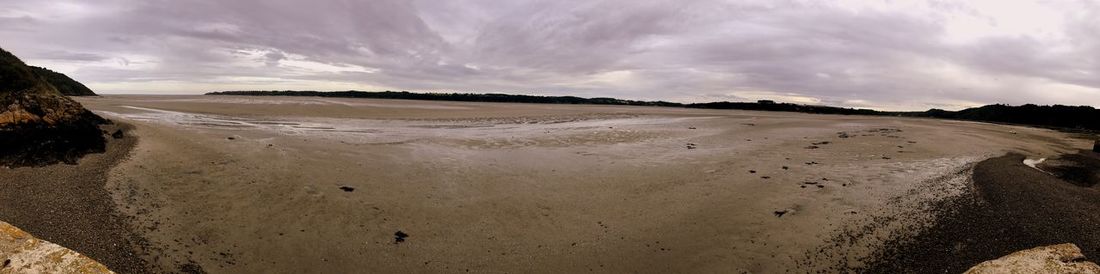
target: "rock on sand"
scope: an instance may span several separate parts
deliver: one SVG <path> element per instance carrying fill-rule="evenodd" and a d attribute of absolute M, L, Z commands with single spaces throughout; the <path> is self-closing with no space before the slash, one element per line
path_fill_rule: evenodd
<path fill-rule="evenodd" d="M 1071 243 L 1062 244 L 1035 248 L 1016 252 L 997 259 L 984 262 L 969 269 L 965 274 L 1002 273 L 1100 273 L 1100 266 L 1092 262 L 1082 261 L 1085 257 L 1077 246 Z"/>
<path fill-rule="evenodd" d="M 52 243 L 38 239 L 27 233 L 5 222 L 0 222 L 0 258 L 2 262 L 0 273 L 114 273 L 101 264 L 87 257 L 76 252 Z"/>

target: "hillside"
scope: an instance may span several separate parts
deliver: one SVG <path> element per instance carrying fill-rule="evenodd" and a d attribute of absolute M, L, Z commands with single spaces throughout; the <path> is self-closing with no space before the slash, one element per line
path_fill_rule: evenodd
<path fill-rule="evenodd" d="M 96 94 L 89 88 L 64 74 L 40 67 L 30 66 L 29 68 L 35 73 L 44 78 L 48 83 L 56 88 L 61 94 L 69 96 L 96 96 Z"/>
<path fill-rule="evenodd" d="M 61 162 L 73 163 L 84 154 L 103 151 L 105 140 L 98 126 L 106 121 L 86 109 L 77 102 L 61 94 L 57 89 L 11 53 L 0 48 L 0 166 L 17 166 L 40 165 Z"/>
<path fill-rule="evenodd" d="M 1018 106 L 1013 106 L 1001 104 L 996 104 L 974 108 L 970 108 L 959 111 L 948 111 L 937 109 L 911 114 L 915 116 L 962 120 L 993 122 L 1019 124 L 1079 130 L 1100 130 L 1100 110 L 1087 106 L 1066 106 L 1062 105 L 1044 106 L 1029 104 Z"/>

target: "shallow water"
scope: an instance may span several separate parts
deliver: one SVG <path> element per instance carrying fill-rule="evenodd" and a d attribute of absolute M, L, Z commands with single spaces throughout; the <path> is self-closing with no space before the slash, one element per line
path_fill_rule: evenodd
<path fill-rule="evenodd" d="M 360 143 L 380 143 L 401 142 L 435 136 L 445 136 L 481 139 L 505 136 L 512 138 L 534 138 L 551 134 L 566 133 L 570 135 L 581 134 L 597 134 L 604 131 L 615 131 L 615 126 L 622 132 L 624 127 L 681 123 L 711 119 L 716 117 L 611 116 L 601 117 L 545 117 L 518 119 L 463 119 L 441 120 L 403 120 L 269 116 L 264 118 L 257 118 L 184 112 L 134 106 L 121 106 L 134 112 L 99 111 L 106 115 L 127 119 L 195 129 L 223 129 L 247 131 L 262 131 L 287 135 L 318 137 Z"/>

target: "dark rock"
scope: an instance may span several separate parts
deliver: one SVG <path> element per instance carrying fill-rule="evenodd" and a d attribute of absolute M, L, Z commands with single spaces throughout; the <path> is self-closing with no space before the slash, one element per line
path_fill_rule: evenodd
<path fill-rule="evenodd" d="M 394 237 L 395 235 L 395 243 L 399 243 L 404 242 L 406 238 L 410 236 L 410 235 L 407 234 L 399 230 L 400 231 L 395 232 Z"/>
<path fill-rule="evenodd" d="M 227 137 L 227 140 L 235 140 L 236 138 L 237 137 L 229 136 L 231 137 Z"/>
<path fill-rule="evenodd" d="M 1093 152 L 1097 152 L 1100 153 L 1100 140 L 1096 140 L 1093 147 Z"/>
<path fill-rule="evenodd" d="M 178 265 L 177 268 L 180 272 L 181 273 L 195 274 L 206 273 L 206 272 L 203 268 L 193 261 L 189 261 L 188 263 Z"/>
<path fill-rule="evenodd" d="M 112 132 L 111 136 L 116 139 L 120 139 L 124 137 L 124 134 L 122 130 L 120 129 L 118 130 L 116 130 L 113 134 Z"/>
<path fill-rule="evenodd" d="M 345 192 L 351 192 L 355 191 L 355 189 L 354 187 L 346 186 L 342 186 L 338 188 Z"/>
<path fill-rule="evenodd" d="M 786 210 L 778 210 L 773 212 L 773 214 L 777 217 L 781 217 L 786 214 L 790 212 L 791 211 L 784 209 Z"/>

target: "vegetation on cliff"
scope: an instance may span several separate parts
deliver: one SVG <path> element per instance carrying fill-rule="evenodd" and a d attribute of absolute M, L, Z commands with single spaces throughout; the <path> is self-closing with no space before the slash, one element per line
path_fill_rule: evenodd
<path fill-rule="evenodd" d="M 36 74 L 44 78 L 49 84 L 53 86 L 62 94 L 68 96 L 96 96 L 96 94 L 88 87 L 64 74 L 40 67 L 30 66 L 30 69 Z"/>

